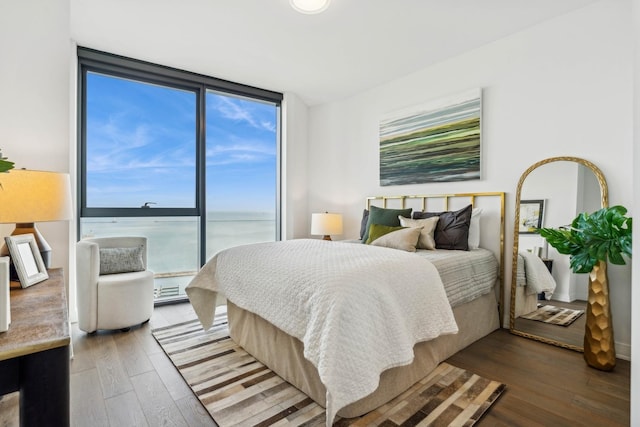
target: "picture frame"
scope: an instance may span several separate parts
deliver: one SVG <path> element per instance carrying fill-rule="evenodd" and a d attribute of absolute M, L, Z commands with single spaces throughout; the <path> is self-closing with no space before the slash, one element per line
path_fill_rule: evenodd
<path fill-rule="evenodd" d="M 33 234 L 29 233 L 27 234 L 15 235 L 5 237 L 5 241 L 9 250 L 11 260 L 15 269 L 22 288 L 28 287 L 48 279 L 49 276 Z"/>
<path fill-rule="evenodd" d="M 544 200 L 538 199 L 540 200 L 521 200 L 519 208 L 519 234 L 536 234 L 536 229 L 542 228 L 544 208 Z"/>

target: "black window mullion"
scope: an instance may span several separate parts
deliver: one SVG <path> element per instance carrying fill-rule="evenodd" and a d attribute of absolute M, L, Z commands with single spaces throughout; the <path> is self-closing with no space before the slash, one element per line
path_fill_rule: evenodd
<path fill-rule="evenodd" d="M 198 92 L 197 107 L 198 112 L 197 119 L 197 138 L 196 163 L 197 178 L 196 182 L 197 190 L 196 205 L 200 213 L 199 217 L 200 221 L 199 246 L 199 258 L 201 267 L 206 261 L 207 212 L 206 211 L 206 88 L 203 84 Z"/>

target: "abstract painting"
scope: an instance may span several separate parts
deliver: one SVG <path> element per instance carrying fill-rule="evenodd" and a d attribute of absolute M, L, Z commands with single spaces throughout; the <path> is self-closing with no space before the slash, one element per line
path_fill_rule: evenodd
<path fill-rule="evenodd" d="M 537 229 L 542 228 L 544 205 L 544 200 L 521 200 L 519 210 L 519 234 L 535 234 Z"/>
<path fill-rule="evenodd" d="M 393 114 L 380 120 L 380 186 L 473 180 L 480 179 L 481 138 L 481 89 L 475 89 L 463 93 L 438 100 L 431 103 Z"/>

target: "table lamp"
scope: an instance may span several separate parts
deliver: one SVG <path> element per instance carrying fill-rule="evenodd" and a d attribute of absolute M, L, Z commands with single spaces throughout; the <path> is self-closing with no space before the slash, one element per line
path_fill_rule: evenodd
<path fill-rule="evenodd" d="M 46 268 L 50 267 L 51 248 L 35 226 L 35 222 L 71 220 L 72 216 L 71 202 L 70 179 L 68 174 L 64 173 L 18 169 L 14 169 L 8 172 L 0 174 L 0 223 L 15 223 L 17 227 L 13 230 L 12 235 L 32 233 L 34 236 Z M 8 255 L 8 249 L 5 244 L 0 251 L 0 255 Z"/>
<path fill-rule="evenodd" d="M 311 235 L 323 235 L 323 240 L 331 240 L 330 234 L 339 235 L 343 233 L 343 223 L 341 214 L 330 213 L 324 212 L 326 213 L 313 213 L 311 221 Z"/>

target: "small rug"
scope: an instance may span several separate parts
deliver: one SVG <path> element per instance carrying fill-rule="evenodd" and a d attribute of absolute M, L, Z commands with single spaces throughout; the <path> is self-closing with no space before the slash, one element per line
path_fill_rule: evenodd
<path fill-rule="evenodd" d="M 570 325 L 579 317 L 584 313 L 584 310 L 578 310 L 553 306 L 554 305 L 545 305 L 530 313 L 520 316 L 523 318 L 566 327 Z"/>
<path fill-rule="evenodd" d="M 229 338 L 225 314 L 217 315 L 213 327 L 205 333 L 197 319 L 153 330 L 153 335 L 196 395 L 220 427 L 235 426 L 325 426 L 325 410 L 302 392 L 282 379 L 268 368 L 256 360 Z M 397 426 L 436 425 L 443 426 L 450 425 L 473 426 L 504 391 L 505 385 L 479 376 L 443 362 L 430 374 L 398 397 L 377 409 L 358 418 L 336 419 L 333 426 L 353 426 L 374 425 Z"/>

